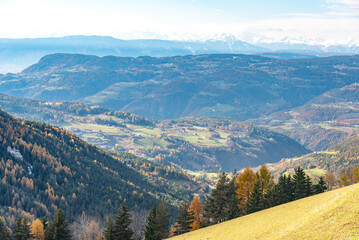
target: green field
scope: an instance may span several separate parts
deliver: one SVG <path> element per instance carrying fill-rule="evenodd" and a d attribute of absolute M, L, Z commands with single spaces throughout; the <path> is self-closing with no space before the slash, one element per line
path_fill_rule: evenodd
<path fill-rule="evenodd" d="M 243 239 L 335 239 L 359 239 L 359 184 L 353 185 L 299 200 L 268 209 L 229 221 L 192 232 L 172 238 L 174 240 L 178 240 Z"/>

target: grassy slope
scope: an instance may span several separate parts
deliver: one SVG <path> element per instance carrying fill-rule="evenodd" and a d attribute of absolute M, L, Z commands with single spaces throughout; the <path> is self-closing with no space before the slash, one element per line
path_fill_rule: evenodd
<path fill-rule="evenodd" d="M 359 239 L 359 203 L 359 184 L 350 186 L 292 202 L 242 217 L 226 222 L 173 238 L 173 240 L 179 240 L 184 239 L 188 240 L 219 239 Z"/>

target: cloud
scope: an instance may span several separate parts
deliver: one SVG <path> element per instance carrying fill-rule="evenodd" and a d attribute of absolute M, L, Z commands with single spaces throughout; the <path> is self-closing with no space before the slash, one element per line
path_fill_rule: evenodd
<path fill-rule="evenodd" d="M 327 0 L 327 2 L 329 5 L 328 7 L 332 9 L 333 11 L 330 12 L 331 14 L 340 16 L 348 16 L 359 17 L 359 1 L 357 0 Z"/>

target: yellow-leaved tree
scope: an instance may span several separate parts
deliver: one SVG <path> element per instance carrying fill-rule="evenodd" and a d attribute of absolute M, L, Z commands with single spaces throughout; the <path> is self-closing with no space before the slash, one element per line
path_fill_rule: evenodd
<path fill-rule="evenodd" d="M 256 181 L 256 175 L 250 167 L 247 167 L 243 172 L 239 174 L 235 181 L 235 183 L 237 187 L 237 195 L 239 199 L 239 208 L 243 210 L 245 207 L 252 190 Z"/>
<path fill-rule="evenodd" d="M 191 225 L 191 231 L 193 231 L 199 229 L 202 221 L 203 221 L 203 216 L 202 218 L 203 212 L 203 205 L 198 196 L 195 196 L 189 206 L 189 207 L 188 211 L 193 213 L 194 218 L 194 222 Z"/>
<path fill-rule="evenodd" d="M 35 240 L 44 240 L 44 228 L 42 222 L 38 219 L 37 219 L 32 223 L 31 228 L 32 239 Z"/>

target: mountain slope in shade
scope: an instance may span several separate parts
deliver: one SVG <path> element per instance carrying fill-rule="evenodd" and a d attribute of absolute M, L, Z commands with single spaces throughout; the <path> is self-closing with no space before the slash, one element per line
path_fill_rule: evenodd
<path fill-rule="evenodd" d="M 225 240 L 236 239 L 303 239 L 359 239 L 359 234 L 358 232 L 359 224 L 357 220 L 359 216 L 359 206 L 357 203 L 359 200 L 359 184 L 350 186 L 327 192 L 295 201 L 241 217 L 236 219 L 171 238 L 174 240 L 184 240 L 221 239 Z"/>
<path fill-rule="evenodd" d="M 189 197 L 188 192 L 180 189 L 173 189 L 164 180 L 160 181 L 144 176 L 127 164 L 127 158 L 136 158 L 128 154 L 119 154 L 118 158 L 110 156 L 102 150 L 80 139 L 63 129 L 46 124 L 16 119 L 0 110 L 0 191 L 1 195 L 0 202 L 0 214 L 14 220 L 14 215 L 21 212 L 39 217 L 52 215 L 57 208 L 63 208 L 71 222 L 84 211 L 88 214 L 102 218 L 118 209 L 125 198 L 129 206 L 134 209 L 149 209 L 157 197 L 166 195 L 168 200 L 173 204 L 184 197 Z"/>
<path fill-rule="evenodd" d="M 276 60 L 258 56 L 242 55 L 204 55 L 160 58 L 144 57 L 135 58 L 107 57 L 101 58 L 94 56 L 63 54 L 54 54 L 42 58 L 40 62 L 15 75 L 9 74 L 0 77 L 0 92 L 12 95 L 51 101 L 55 100 L 78 101 L 85 103 L 99 105 L 117 110 L 122 110 L 154 119 L 173 119 L 186 116 L 198 115 L 213 116 L 225 116 L 241 121 L 266 115 L 279 110 L 291 108 L 302 105 L 314 98 L 332 89 L 341 87 L 359 81 L 359 56 L 349 56 L 291 60 Z"/>

